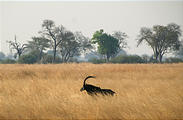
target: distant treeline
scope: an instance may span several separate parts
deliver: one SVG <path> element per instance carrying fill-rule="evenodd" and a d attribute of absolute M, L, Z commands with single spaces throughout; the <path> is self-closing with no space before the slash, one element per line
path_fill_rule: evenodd
<path fill-rule="evenodd" d="M 159 63 L 153 57 L 153 56 L 144 55 L 140 56 L 136 55 L 120 55 L 113 58 L 108 61 L 105 61 L 107 60 L 103 58 L 99 58 L 93 57 L 90 58 L 86 61 L 78 60 L 77 58 L 69 59 L 71 60 L 67 62 L 70 63 L 78 63 L 87 62 L 95 64 L 110 63 L 116 63 L 123 64 L 123 63 L 127 64 L 144 63 L 142 64 L 153 63 Z M 0 59 L 0 64 L 17 64 L 15 63 L 24 64 L 32 64 L 39 63 L 35 60 L 38 59 L 34 56 L 30 55 L 23 55 L 17 62 L 16 60 L 4 57 L 3 59 Z M 168 57 L 163 60 L 162 63 L 179 63 L 183 62 L 183 59 L 176 57 Z M 52 63 L 53 55 L 48 55 L 46 56 L 45 56 L 42 62 L 42 64 L 50 64 Z M 58 57 L 56 57 L 56 64 L 63 63 L 61 59 Z"/>
<path fill-rule="evenodd" d="M 157 61 L 151 57 L 144 55 L 146 56 L 131 55 L 121 55 L 119 56 L 118 56 L 114 58 L 113 58 L 107 63 L 128 63 L 132 64 L 135 63 L 133 64 L 138 63 L 158 63 L 158 61 Z M 183 59 L 175 57 L 168 57 L 170 58 L 166 58 L 161 62 L 164 63 L 178 63 L 183 62 Z M 94 58 L 87 60 L 92 63 L 97 64 L 106 63 L 106 60 L 105 59 L 101 59 Z"/>
<path fill-rule="evenodd" d="M 147 55 L 137 56 L 139 55 L 135 55 L 119 54 L 124 48 L 128 47 L 127 41 L 128 35 L 124 32 L 119 31 L 115 31 L 111 34 L 107 33 L 102 29 L 98 30 L 94 33 L 93 32 L 92 38 L 86 37 L 82 33 L 77 31 L 75 32 L 68 30 L 62 25 L 55 26 L 54 21 L 50 20 L 44 20 L 42 24 L 42 29 L 38 32 L 40 36 L 33 36 L 29 42 L 25 43 L 19 43 L 15 34 L 14 40 L 7 41 L 10 47 L 11 54 L 6 57 L 4 53 L 0 52 L 0 63 L 19 63 L 32 64 L 36 63 L 40 64 L 55 63 L 82 62 L 91 62 L 96 64 L 103 63 L 165 63 L 175 63 L 183 61 L 183 44 L 183 40 L 181 40 L 182 32 L 179 25 L 175 24 L 176 23 L 171 23 L 166 26 L 159 25 L 155 25 L 151 28 L 143 27 L 140 30 L 140 32 L 135 41 L 138 48 L 144 41 L 152 50 L 154 54 L 150 57 Z M 79 56 L 85 56 L 90 53 L 95 53 L 94 55 L 84 60 L 79 59 Z M 177 57 L 164 58 L 164 55 L 168 53 L 172 53 Z"/>

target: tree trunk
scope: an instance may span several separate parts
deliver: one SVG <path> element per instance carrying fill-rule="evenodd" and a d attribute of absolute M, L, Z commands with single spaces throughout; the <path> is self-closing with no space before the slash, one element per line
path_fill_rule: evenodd
<path fill-rule="evenodd" d="M 110 57 L 107 53 L 107 57 L 106 55 L 107 58 L 106 61 L 108 64 Z"/>
<path fill-rule="evenodd" d="M 154 58 L 153 59 L 155 58 L 155 62 L 158 62 L 158 58 L 159 54 L 157 50 L 155 50 L 157 49 L 153 50 L 154 54 Z"/>
<path fill-rule="evenodd" d="M 18 51 L 18 60 L 20 58 L 21 54 L 22 53 Z"/>
<path fill-rule="evenodd" d="M 159 54 L 159 62 L 162 63 L 162 59 L 163 55 L 161 54 Z"/>
<path fill-rule="evenodd" d="M 158 61 L 158 58 L 159 54 L 157 50 L 156 49 L 155 56 L 155 60 Z"/>
<path fill-rule="evenodd" d="M 39 57 L 39 62 L 41 62 L 43 52 L 42 49 L 41 49 Z"/>
<path fill-rule="evenodd" d="M 54 51 L 53 49 L 54 54 L 52 63 L 56 62 L 55 61 L 56 55 L 56 46 L 54 46 Z"/>

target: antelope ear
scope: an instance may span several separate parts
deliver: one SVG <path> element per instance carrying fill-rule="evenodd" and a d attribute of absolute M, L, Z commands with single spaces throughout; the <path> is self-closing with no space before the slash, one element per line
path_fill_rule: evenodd
<path fill-rule="evenodd" d="M 84 91 L 84 87 L 83 86 L 80 90 L 81 92 Z"/>

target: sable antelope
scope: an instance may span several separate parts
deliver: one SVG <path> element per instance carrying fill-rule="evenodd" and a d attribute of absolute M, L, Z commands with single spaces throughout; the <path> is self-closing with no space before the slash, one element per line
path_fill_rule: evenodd
<path fill-rule="evenodd" d="M 112 95 L 113 96 L 115 92 L 109 89 L 101 89 L 101 88 L 90 84 L 86 84 L 86 80 L 90 78 L 97 78 L 94 76 L 89 76 L 85 78 L 84 81 L 83 86 L 80 90 L 81 92 L 85 90 L 86 90 L 89 95 L 95 95 L 99 94 L 106 95 Z"/>

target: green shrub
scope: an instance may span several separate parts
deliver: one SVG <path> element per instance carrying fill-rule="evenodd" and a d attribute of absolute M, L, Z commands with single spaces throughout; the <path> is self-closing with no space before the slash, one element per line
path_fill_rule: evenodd
<path fill-rule="evenodd" d="M 76 58 L 70 58 L 68 62 L 72 62 L 71 63 L 73 62 L 74 63 L 79 63 L 78 59 Z"/>
<path fill-rule="evenodd" d="M 170 58 L 166 58 L 165 61 L 165 63 L 176 63 L 183 62 L 183 60 L 179 58 L 171 57 Z"/>
<path fill-rule="evenodd" d="M 52 63 L 53 59 L 53 55 L 48 55 L 50 54 L 46 55 L 45 55 L 42 60 L 42 62 L 43 64 Z M 61 63 L 62 62 L 60 57 L 56 56 L 55 61 L 55 63 Z"/>
<path fill-rule="evenodd" d="M 136 55 L 122 55 L 118 56 L 114 58 L 113 58 L 109 61 L 112 63 L 144 63 L 144 61 L 140 56 Z"/>
<path fill-rule="evenodd" d="M 17 62 L 15 60 L 11 59 L 5 59 L 0 62 L 2 64 L 15 64 Z"/>
<path fill-rule="evenodd" d="M 106 61 L 107 60 L 103 59 L 92 58 L 87 61 L 95 64 L 107 63 L 106 62 Z"/>
<path fill-rule="evenodd" d="M 32 64 L 37 62 L 37 56 L 30 54 L 26 54 L 28 55 L 23 55 L 19 58 L 18 63 L 28 64 Z"/>

